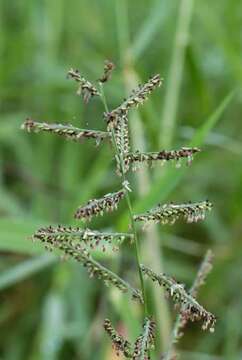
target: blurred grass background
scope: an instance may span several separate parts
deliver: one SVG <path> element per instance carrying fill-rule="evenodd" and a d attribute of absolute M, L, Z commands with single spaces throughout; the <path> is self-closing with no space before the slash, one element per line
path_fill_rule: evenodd
<path fill-rule="evenodd" d="M 28 115 L 41 121 L 72 123 L 80 127 L 103 129 L 102 104 L 95 98 L 86 107 L 76 95 L 74 84 L 66 79 L 66 72 L 71 67 L 78 68 L 90 80 L 96 80 L 102 72 L 104 59 L 111 59 L 117 66 L 111 82 L 106 85 L 106 92 L 110 107 L 116 106 L 136 81 L 145 81 L 151 74 L 160 73 L 165 83 L 137 113 L 132 113 L 132 140 L 135 148 L 142 147 L 152 151 L 163 147 L 174 148 L 192 143 L 201 146 L 204 152 L 198 155 L 190 168 L 175 169 L 172 165 L 157 169 L 147 178 L 146 170 L 131 181 L 136 181 L 140 192 L 132 195 L 136 209 L 145 210 L 159 202 L 210 199 L 214 204 L 214 210 L 204 223 L 192 225 L 180 224 L 162 229 L 154 246 L 152 237 L 144 238 L 144 247 L 151 250 L 149 256 L 143 251 L 143 262 L 151 265 L 152 254 L 161 261 L 164 270 L 190 286 L 203 255 L 208 247 L 213 249 L 216 257 L 214 269 L 201 293 L 201 302 L 219 318 L 215 334 L 202 333 L 197 325 L 190 325 L 180 346 L 181 359 L 242 359 L 242 306 L 241 295 L 242 270 L 241 207 L 242 203 L 241 136 L 241 85 L 242 81 L 241 48 L 242 3 L 236 0 L 172 0 L 80 0 L 0 1 L 0 87 L 1 109 L 0 144 L 0 287 L 1 293 L 0 322 L 0 360 L 29 359 L 114 359 L 109 343 L 102 331 L 102 320 L 109 316 L 133 338 L 139 333 L 141 322 L 138 310 L 126 299 L 97 281 L 89 279 L 80 265 L 69 262 L 59 262 L 55 255 L 48 254 L 37 244 L 33 244 L 27 239 L 40 225 L 54 223 L 74 224 L 72 216 L 76 207 L 91 198 L 116 189 L 118 185 L 108 144 L 96 148 L 89 140 L 81 145 L 65 141 L 50 135 L 28 135 L 20 131 L 20 125 Z M 122 258 L 106 254 L 104 259 L 110 267 L 134 280 L 133 261 L 132 254 L 124 246 Z M 126 230 L 128 225 L 125 205 L 120 210 L 93 222 L 93 227 Z M 168 325 L 163 316 L 164 304 L 160 308 L 154 304 L 163 324 L 163 333 Z"/>

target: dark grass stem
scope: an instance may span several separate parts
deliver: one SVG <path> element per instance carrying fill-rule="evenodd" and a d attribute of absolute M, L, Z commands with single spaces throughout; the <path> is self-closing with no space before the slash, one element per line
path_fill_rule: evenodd
<path fill-rule="evenodd" d="M 128 191 L 125 192 L 125 197 L 129 213 L 130 223 L 131 223 L 131 227 L 134 237 L 135 252 L 136 262 L 139 274 L 141 289 L 144 302 L 144 313 L 145 317 L 149 315 L 148 308 L 146 293 L 145 289 L 144 280 L 140 265 L 141 264 L 141 260 L 139 246 L 139 241 L 136 228 L 136 225 L 133 218 L 134 214 L 130 197 Z M 111 128 L 111 133 L 112 139 L 114 146 L 116 155 L 118 158 L 120 162 L 120 166 L 122 178 L 122 182 L 123 184 L 128 181 L 127 180 L 125 173 L 124 166 L 124 162 L 122 154 L 119 151 L 116 143 L 115 136 L 113 128 Z M 99 85 L 100 91 L 100 97 L 103 103 L 106 112 L 108 113 L 109 111 L 102 83 L 100 81 Z"/>

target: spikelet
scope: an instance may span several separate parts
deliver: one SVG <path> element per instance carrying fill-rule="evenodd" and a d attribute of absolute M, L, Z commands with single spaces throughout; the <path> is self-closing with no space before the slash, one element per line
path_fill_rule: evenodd
<path fill-rule="evenodd" d="M 104 83 L 110 80 L 112 73 L 115 68 L 115 65 L 111 62 L 109 60 L 105 60 L 104 65 L 104 72 L 100 79 L 98 80 L 102 83 Z"/>
<path fill-rule="evenodd" d="M 214 255 L 212 251 L 210 250 L 208 250 L 201 264 L 197 274 L 194 282 L 189 292 L 192 296 L 196 298 L 199 290 L 201 286 L 203 286 L 207 277 L 212 270 L 213 267 L 212 262 L 213 264 Z"/>
<path fill-rule="evenodd" d="M 117 332 L 112 325 L 111 321 L 109 319 L 105 319 L 104 323 L 103 325 L 104 329 L 111 339 L 113 346 L 117 353 L 118 356 L 120 352 L 127 358 L 131 358 L 132 356 L 132 347 L 129 341 L 125 339 L 124 338 L 123 336 L 118 333 Z"/>
<path fill-rule="evenodd" d="M 124 115 L 122 114 L 127 114 L 128 110 L 129 110 L 134 107 L 138 107 L 139 105 L 144 103 L 150 93 L 162 84 L 162 81 L 159 74 L 157 74 L 149 79 L 146 84 L 140 85 L 139 85 L 137 89 L 133 90 L 133 91 L 129 97 L 123 101 L 123 103 L 115 109 L 110 112 L 105 114 L 105 117 L 108 125 L 110 126 L 111 123 L 115 123 L 116 122 L 118 117 Z"/>
<path fill-rule="evenodd" d="M 132 358 L 134 360 L 149 360 L 148 351 L 154 347 L 155 332 L 156 326 L 155 321 L 150 318 L 146 317 L 144 321 L 142 334 L 137 338 L 135 342 L 133 355 Z"/>
<path fill-rule="evenodd" d="M 135 221 L 142 221 L 148 224 L 153 222 L 157 223 L 166 224 L 174 224 L 179 218 L 183 218 L 186 222 L 190 223 L 199 221 L 204 220 L 206 212 L 212 210 L 212 204 L 208 200 L 200 202 L 194 203 L 180 204 L 176 204 L 170 203 L 172 204 L 159 205 L 155 208 L 150 210 L 143 214 L 135 215 L 134 218 Z"/>
<path fill-rule="evenodd" d="M 110 131 L 110 127 L 108 127 L 108 130 L 110 134 L 110 136 L 112 136 L 111 131 L 113 131 L 114 137 L 114 138 L 119 156 L 116 155 L 117 168 L 116 172 L 118 176 L 121 176 L 123 172 L 125 173 L 128 171 L 129 167 L 129 160 L 128 156 L 127 156 L 130 150 L 130 141 L 129 136 L 128 119 L 127 114 L 123 114 L 123 115 L 118 117 L 116 122 L 116 126 Z"/>
<path fill-rule="evenodd" d="M 99 92 L 98 91 L 95 86 L 94 86 L 87 80 L 82 76 L 80 74 L 79 70 L 75 70 L 71 68 L 68 72 L 68 74 L 67 76 L 73 79 L 80 84 L 79 85 L 77 92 L 77 96 L 78 95 L 82 96 L 84 103 L 88 103 L 91 97 L 96 96 L 100 96 Z"/>
<path fill-rule="evenodd" d="M 95 249 L 99 247 L 104 251 L 106 250 L 105 244 L 109 244 L 112 245 L 113 250 L 117 250 L 120 245 L 122 244 L 125 239 L 133 240 L 133 234 L 126 233 L 122 233 L 102 232 L 91 230 L 87 228 L 86 229 L 82 229 L 78 227 L 69 227 L 58 225 L 60 226 L 54 227 L 50 226 L 43 228 L 38 229 L 32 237 L 34 241 L 36 239 L 40 240 L 47 245 L 47 248 L 54 247 L 59 242 L 64 241 L 68 242 L 69 241 L 83 243 L 91 249 Z"/>
<path fill-rule="evenodd" d="M 74 216 L 77 219 L 92 220 L 90 219 L 94 216 L 101 215 L 106 211 L 107 212 L 112 211 L 118 208 L 118 205 L 125 195 L 125 188 L 124 188 L 120 190 L 121 191 L 106 194 L 105 196 L 99 199 L 95 199 L 89 200 L 87 204 L 78 208 Z"/>
<path fill-rule="evenodd" d="M 155 163 L 160 162 L 162 166 L 166 161 L 170 161 L 171 160 L 176 161 L 176 167 L 180 167 L 181 165 L 180 161 L 185 158 L 186 160 L 187 158 L 187 164 L 190 165 L 193 159 L 194 154 L 195 154 L 201 151 L 200 149 L 195 147 L 191 148 L 182 147 L 181 149 L 177 150 L 173 150 L 169 151 L 163 150 L 159 152 L 150 152 L 142 153 L 138 151 L 134 152 L 135 153 L 130 153 L 127 155 L 129 163 L 133 164 L 132 165 L 132 169 L 135 171 L 139 166 L 143 164 L 151 166 Z"/>
<path fill-rule="evenodd" d="M 183 284 L 177 283 L 174 279 L 163 273 L 159 274 L 159 275 L 143 265 L 141 265 L 141 271 L 155 282 L 158 282 L 159 285 L 164 287 L 167 293 L 173 300 L 176 305 L 179 306 L 183 317 L 192 321 L 196 321 L 201 320 L 203 321 L 202 329 L 205 330 L 209 329 L 211 333 L 214 331 L 214 327 L 216 322 L 216 317 L 211 313 L 206 310 L 197 302 L 193 296 L 186 292 Z"/>
<path fill-rule="evenodd" d="M 214 256 L 211 250 L 208 250 L 201 264 L 193 284 L 189 292 L 190 295 L 195 298 L 197 297 L 198 291 L 202 285 L 204 285 L 206 279 L 212 269 L 212 263 Z M 183 310 L 181 306 L 181 311 L 177 318 L 172 334 L 171 346 L 170 353 L 172 353 L 174 344 L 176 344 L 180 339 L 183 335 L 183 330 L 186 325 L 188 321 L 186 314 L 186 311 L 184 315 L 183 314 Z M 167 358 L 169 359 L 168 355 Z"/>
<path fill-rule="evenodd" d="M 79 142 L 85 138 L 90 139 L 95 139 L 97 144 L 106 138 L 109 138 L 109 134 L 106 132 L 94 130 L 85 129 L 81 129 L 71 126 L 73 125 L 54 124 L 50 124 L 43 122 L 39 122 L 35 121 L 30 118 L 27 118 L 21 127 L 23 130 L 27 130 L 27 132 L 38 132 L 42 131 L 44 132 L 48 132 L 64 137 L 64 138 Z"/>
<path fill-rule="evenodd" d="M 33 236 L 34 239 L 37 239 L 44 243 L 48 250 L 52 250 L 55 248 L 60 250 L 67 256 L 81 263 L 87 270 L 90 277 L 94 276 L 100 279 L 102 279 L 107 286 L 111 286 L 112 285 L 119 289 L 120 291 L 129 293 L 133 299 L 143 303 L 143 299 L 141 294 L 139 290 L 135 289 L 117 275 L 108 269 L 92 258 L 85 246 L 82 244 L 77 242 L 71 238 L 63 237 L 63 235 L 60 231 L 56 237 L 48 234 L 48 230 L 46 234 L 42 229 L 36 232 Z"/>

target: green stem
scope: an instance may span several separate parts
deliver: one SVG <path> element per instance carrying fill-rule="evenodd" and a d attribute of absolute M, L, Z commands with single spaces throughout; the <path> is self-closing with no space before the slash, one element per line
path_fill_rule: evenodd
<path fill-rule="evenodd" d="M 126 190 L 125 197 L 128 208 L 131 226 L 134 237 L 135 250 L 136 262 L 139 274 L 140 281 L 142 294 L 144 302 L 144 312 L 145 316 L 148 316 L 148 310 L 146 294 L 143 275 L 140 266 L 141 262 L 138 237 L 135 223 L 133 217 L 133 210 L 131 201 L 128 190 L 127 192 Z M 127 181 L 124 168 L 124 162 L 122 154 L 119 151 L 117 146 L 115 136 L 113 128 L 111 131 L 112 139 L 114 146 L 116 155 L 118 158 L 120 162 L 122 181 L 123 183 Z M 102 101 L 106 112 L 109 112 L 108 107 L 102 83 L 99 84 L 100 88 L 100 92 L 101 98 Z"/>

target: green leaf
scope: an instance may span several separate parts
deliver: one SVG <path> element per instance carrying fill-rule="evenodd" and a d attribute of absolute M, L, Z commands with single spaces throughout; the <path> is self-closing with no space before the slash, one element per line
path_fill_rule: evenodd
<path fill-rule="evenodd" d="M 2 290 L 19 282 L 31 276 L 37 272 L 55 263 L 57 258 L 57 257 L 48 254 L 46 255 L 42 255 L 42 256 L 26 260 L 2 272 L 0 276 L 0 290 Z"/>

